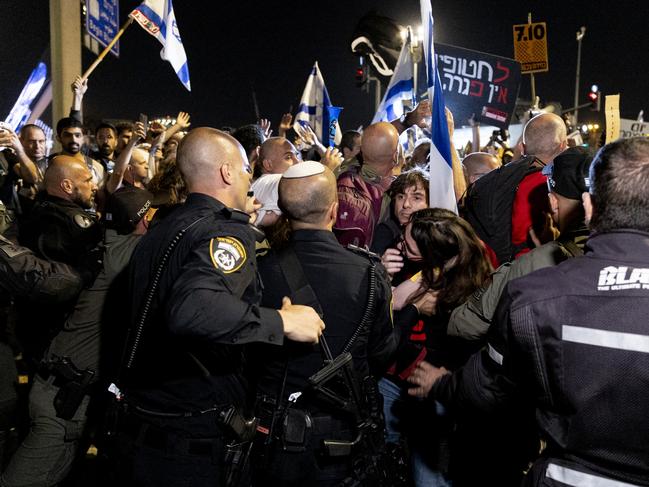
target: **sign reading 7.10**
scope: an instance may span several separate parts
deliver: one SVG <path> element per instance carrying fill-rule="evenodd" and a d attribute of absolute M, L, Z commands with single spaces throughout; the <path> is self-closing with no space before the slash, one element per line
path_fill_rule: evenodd
<path fill-rule="evenodd" d="M 544 72 L 549 70 L 547 47 L 547 31 L 545 22 L 539 22 L 537 23 L 519 24 L 513 26 L 514 56 L 515 60 L 521 64 L 521 73 L 527 73 Z"/>

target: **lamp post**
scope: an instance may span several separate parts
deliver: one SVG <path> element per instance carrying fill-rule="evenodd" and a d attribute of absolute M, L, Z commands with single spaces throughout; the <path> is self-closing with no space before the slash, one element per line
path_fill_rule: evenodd
<path fill-rule="evenodd" d="M 574 104 L 574 124 L 576 127 L 578 122 L 579 98 L 579 86 L 580 74 L 581 52 L 581 46 L 582 40 L 585 34 L 586 28 L 585 26 L 582 26 L 576 34 L 576 38 L 578 46 L 577 54 L 576 75 L 575 85 Z"/>

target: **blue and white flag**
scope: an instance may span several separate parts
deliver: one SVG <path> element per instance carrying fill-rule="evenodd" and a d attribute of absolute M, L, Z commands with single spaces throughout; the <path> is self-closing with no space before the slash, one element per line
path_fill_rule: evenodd
<path fill-rule="evenodd" d="M 382 101 L 378 108 L 374 117 L 372 123 L 382 122 L 380 121 L 390 122 L 401 117 L 404 112 L 404 100 L 414 107 L 414 96 L 413 67 L 412 58 L 409 52 L 409 46 L 407 42 L 404 42 L 401 52 L 394 70 L 394 72 Z"/>
<path fill-rule="evenodd" d="M 187 62 L 187 58 L 178 29 L 172 4 L 172 0 L 146 0 L 128 15 L 139 23 L 148 33 L 157 38 L 159 42 L 164 46 L 161 52 L 161 58 L 170 62 L 180 80 L 187 90 L 191 91 L 188 67 Z"/>
<path fill-rule="evenodd" d="M 428 94 L 428 98 L 431 102 L 432 119 L 431 124 L 431 145 L 429 159 L 430 185 L 430 207 L 446 208 L 457 213 L 457 204 L 454 190 L 450 140 L 445 112 L 445 106 L 439 74 L 437 68 L 434 50 L 432 10 L 430 0 L 420 0 L 421 17 L 424 34 L 423 38 L 424 56 Z"/>
<path fill-rule="evenodd" d="M 330 117 L 330 109 L 335 107 L 333 107 L 321 73 L 317 61 L 316 61 L 308 78 L 295 119 L 294 127 L 310 125 L 313 130 L 323 145 L 328 146 L 334 145 L 330 142 L 330 120 L 336 125 L 334 141 L 336 145 L 340 143 L 342 135 L 337 119 L 334 121 L 334 117 Z"/>

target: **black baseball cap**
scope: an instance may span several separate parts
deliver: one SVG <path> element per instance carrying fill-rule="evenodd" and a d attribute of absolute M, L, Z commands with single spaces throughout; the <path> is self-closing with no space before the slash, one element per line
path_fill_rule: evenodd
<path fill-rule="evenodd" d="M 153 195 L 148 190 L 134 187 L 122 187 L 110 195 L 106 204 L 105 213 L 105 226 L 116 231 L 120 234 L 127 234 L 131 233 L 150 208 L 153 200 Z"/>
<path fill-rule="evenodd" d="M 586 149 L 582 147 L 573 147 L 566 150 L 554 158 L 548 178 L 548 188 L 550 192 L 556 193 L 566 198 L 576 200 L 581 200 L 582 193 L 589 191 L 589 169 L 592 158 L 592 154 Z"/>

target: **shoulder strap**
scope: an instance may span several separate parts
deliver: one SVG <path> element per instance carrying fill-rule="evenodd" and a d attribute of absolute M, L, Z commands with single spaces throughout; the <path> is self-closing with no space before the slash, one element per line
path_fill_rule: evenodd
<path fill-rule="evenodd" d="M 279 263 L 281 271 L 288 284 L 293 296 L 302 303 L 311 305 L 323 319 L 324 315 L 321 305 L 312 288 L 308 282 L 305 275 L 304 270 L 293 248 L 288 247 L 279 253 Z M 375 264 L 370 257 L 369 275 L 368 298 L 363 316 L 361 321 L 352 335 L 345 345 L 341 353 L 349 352 L 360 334 L 371 322 L 375 314 L 376 298 L 376 277 Z"/>
<path fill-rule="evenodd" d="M 278 253 L 280 269 L 289 287 L 293 299 L 300 304 L 311 305 L 321 317 L 322 319 L 324 315 L 321 305 L 312 288 L 308 282 L 305 275 L 304 270 L 293 248 L 287 247 Z"/>
<path fill-rule="evenodd" d="M 122 362 L 122 367 L 126 369 L 132 369 L 145 326 L 151 311 L 153 300 L 156 294 L 162 275 L 173 252 L 188 230 L 199 223 L 203 221 L 211 215 L 205 215 L 179 231 L 171 241 L 164 253 L 156 270 L 153 278 L 150 284 L 135 327 L 129 335 L 123 357 Z"/>

